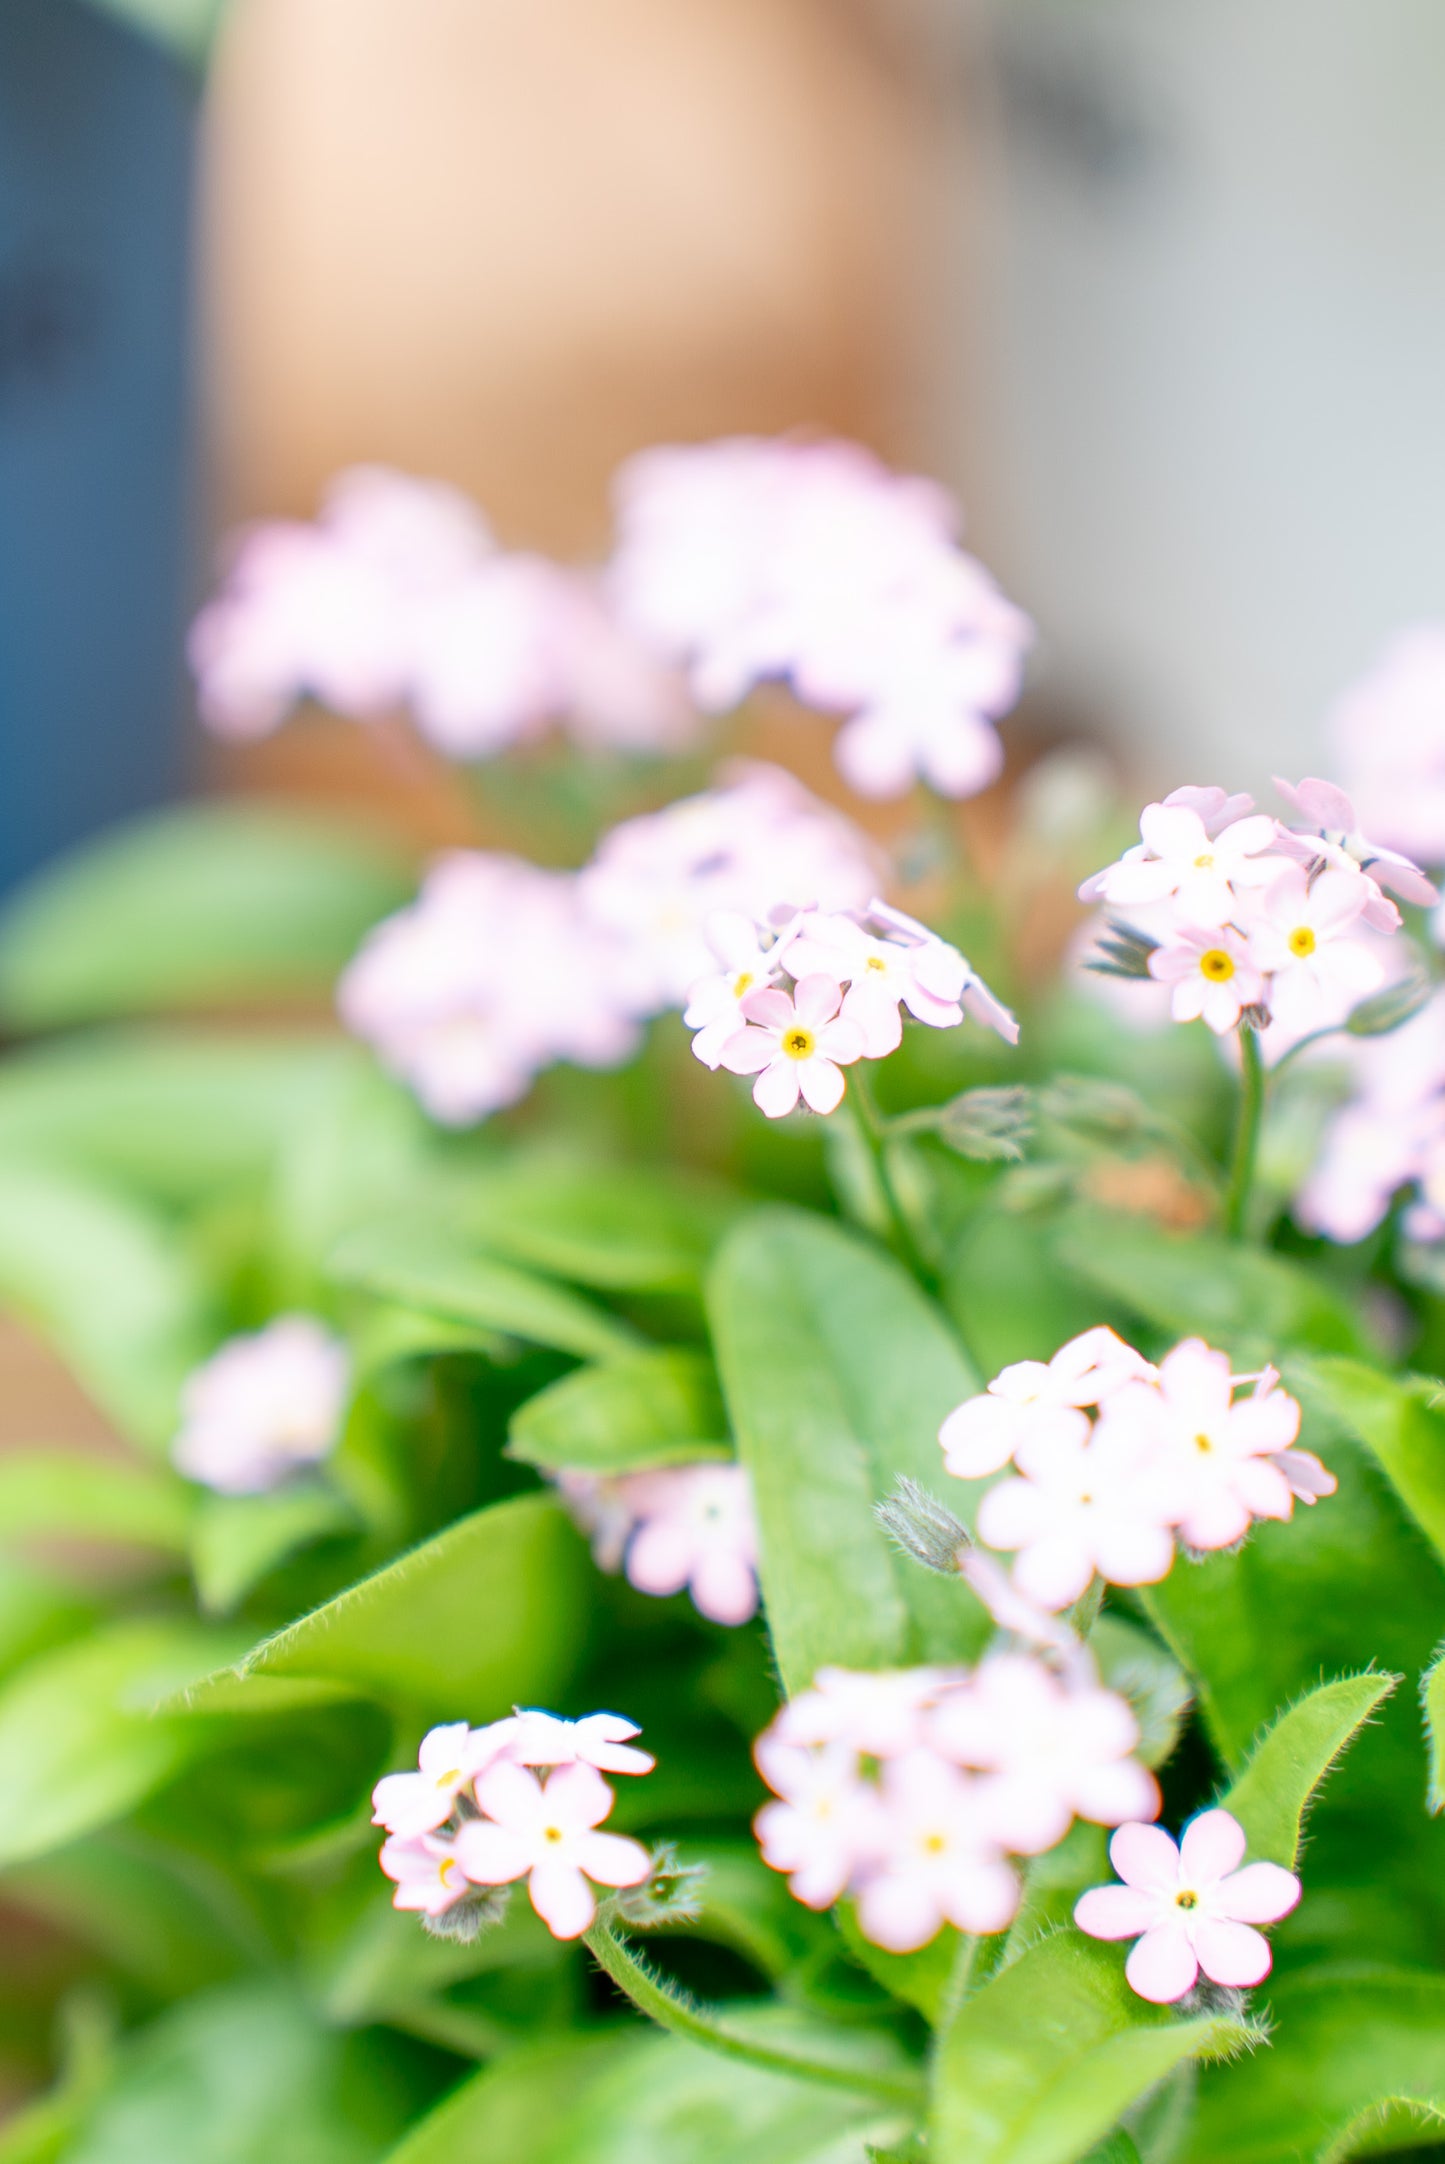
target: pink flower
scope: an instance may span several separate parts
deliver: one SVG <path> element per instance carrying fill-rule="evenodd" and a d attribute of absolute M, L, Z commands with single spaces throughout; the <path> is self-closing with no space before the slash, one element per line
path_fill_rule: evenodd
<path fill-rule="evenodd" d="M 575 1523 L 589 1539 L 596 1567 L 612 1575 L 621 1568 L 627 1542 L 638 1520 L 627 1495 L 627 1476 L 602 1476 L 572 1469 L 558 1469 L 551 1476 Z"/>
<path fill-rule="evenodd" d="M 1312 880 L 1302 866 L 1292 864 L 1283 869 L 1259 899 L 1249 918 L 1250 947 L 1255 964 L 1270 975 L 1269 1003 L 1273 1016 L 1289 1030 L 1301 1033 L 1339 1016 L 1383 982 L 1384 970 L 1377 956 L 1357 939 L 1344 936 L 1358 923 L 1371 897 L 1372 883 L 1356 870 L 1327 869 Z"/>
<path fill-rule="evenodd" d="M 252 1494 L 272 1489 L 296 1472 L 325 1458 L 337 1442 L 349 1387 L 350 1363 L 344 1344 L 317 1319 L 303 1314 L 278 1317 L 259 1331 L 234 1337 L 187 1379 L 182 1392 L 182 1425 L 172 1445 L 172 1460 L 184 1475 L 225 1494 Z"/>
<path fill-rule="evenodd" d="M 1373 666 L 1340 696 L 1329 719 L 1343 775 L 1363 827 L 1389 847 L 1427 865 L 1445 865 L 1445 624 L 1426 622 L 1403 629 L 1390 640 Z"/>
<path fill-rule="evenodd" d="M 705 936 L 724 968 L 720 974 L 701 978 L 691 987 L 683 1017 L 684 1025 L 696 1031 L 691 1048 L 695 1057 L 714 1071 L 721 1063 L 726 1046 L 746 1024 L 741 1005 L 750 992 L 772 986 L 779 964 L 780 945 L 775 939 L 764 943 L 756 923 L 738 912 L 719 911 L 709 918 Z"/>
<path fill-rule="evenodd" d="M 1382 1221 L 1398 1189 L 1431 1180 L 1445 1150 L 1445 999 L 1437 995 L 1414 1017 L 1397 1030 L 1371 1040 L 1349 1041 L 1339 1048 L 1354 1074 L 1356 1095 L 1326 1126 L 1318 1157 L 1296 1201 L 1295 1213 L 1302 1225 L 1345 1243 L 1361 1239 Z"/>
<path fill-rule="evenodd" d="M 863 1033 L 856 1023 L 838 1017 L 843 995 L 836 980 L 819 973 L 801 979 L 792 999 L 776 988 L 747 994 L 741 1005 L 748 1025 L 727 1043 L 721 1061 L 733 1073 L 758 1075 L 753 1094 L 755 1103 L 770 1118 L 781 1118 L 796 1107 L 800 1095 L 811 1109 L 822 1114 L 835 1110 L 845 1092 L 841 1068 L 864 1055 Z"/>
<path fill-rule="evenodd" d="M 939 1435 L 948 1471 L 961 1478 L 981 1478 L 999 1470 L 1013 1458 L 1017 1444 L 1028 1435 L 1077 1437 L 1084 1432 L 1070 1410 L 1100 1404 L 1127 1381 L 1152 1378 L 1156 1370 L 1108 1327 L 1098 1326 L 1067 1342 L 1048 1363 L 1025 1361 L 1006 1366 L 988 1385 L 986 1393 L 965 1401 L 944 1420 Z"/>
<path fill-rule="evenodd" d="M 464 1721 L 431 1728 L 419 1746 L 417 1772 L 386 1775 L 374 1788 L 374 1822 L 405 1841 L 413 1841 L 443 1825 L 451 1817 L 458 1796 L 479 1773 L 507 1748 L 515 1723 L 504 1720 L 474 1731 Z"/>
<path fill-rule="evenodd" d="M 839 1743 L 812 1750 L 786 1741 L 773 1729 L 759 1738 L 754 1751 L 759 1770 L 781 1800 L 763 1805 L 753 1822 L 765 1863 L 788 1876 L 791 1892 L 805 1905 L 815 1909 L 829 1908 L 879 1852 L 883 1821 L 875 1788 L 861 1778 L 856 1751 Z"/>
<path fill-rule="evenodd" d="M 1096 1685 L 1068 1688 L 1037 1660 L 1021 1654 L 997 1653 L 986 1659 L 969 1685 L 945 1695 L 931 1719 L 931 1742 L 947 1757 L 975 1771 L 974 1794 L 982 1823 L 997 1842 L 1021 1854 L 1040 1854 L 1062 1840 L 1075 1816 L 1108 1825 L 1157 1815 L 1160 1801 L 1154 1777 L 1131 1756 L 1139 1741 L 1138 1723 L 1126 1699 Z"/>
<path fill-rule="evenodd" d="M 648 1852 L 635 1840 L 595 1831 L 612 1807 L 613 1794 L 592 1766 L 582 1763 L 564 1764 L 551 1773 L 544 1784 L 522 1767 L 503 1760 L 490 1767 L 477 1782 L 477 1798 L 484 1817 L 464 1824 L 456 1837 L 455 1855 L 468 1879 L 479 1885 L 500 1885 L 528 1876 L 531 1904 L 557 1939 L 575 1939 L 591 1926 L 595 1913 L 595 1898 L 589 1880 L 612 1888 L 639 1885 L 652 1869 Z"/>
<path fill-rule="evenodd" d="M 1310 777 L 1293 786 L 1276 775 L 1275 786 L 1300 819 L 1306 821 L 1306 831 L 1292 830 L 1282 834 L 1278 847 L 1306 862 L 1323 857 L 1344 869 L 1358 868 L 1369 875 L 1374 883 L 1419 906 L 1433 906 L 1441 900 L 1437 889 L 1410 857 L 1369 840 L 1360 832 L 1351 798 L 1333 783 Z M 1364 911 L 1365 920 L 1376 930 L 1391 931 L 1398 927 L 1399 915 L 1388 902 L 1381 912 L 1377 900 Z"/>
<path fill-rule="evenodd" d="M 1268 859 L 1277 842 L 1278 824 L 1266 814 L 1240 818 L 1211 836 L 1199 812 L 1173 800 L 1146 807 L 1140 819 L 1141 842 L 1116 864 L 1093 876 L 1079 889 L 1082 900 L 1104 900 L 1120 908 L 1174 898 L 1180 919 L 1193 928 L 1221 927 L 1236 911 L 1237 889 L 1257 886 L 1269 877 Z"/>
<path fill-rule="evenodd" d="M 889 1761 L 883 1768 L 881 1790 L 887 1854 L 879 1869 L 868 1874 L 858 1893 L 859 1927 L 872 1942 L 898 1954 L 913 1951 L 930 1942 L 946 1921 L 967 1932 L 992 1933 L 1006 1928 L 1018 1910 L 1019 1884 L 983 1821 L 975 1783 L 929 1751 L 919 1750 Z"/>
<path fill-rule="evenodd" d="M 1151 1437 L 1130 1426 L 1101 1424 L 1091 1437 L 1082 1414 L 1073 1433 L 1032 1434 L 1016 1447 L 1017 1476 L 1006 1479 L 985 1494 L 978 1513 L 978 1535 L 989 1547 L 1015 1552 L 1014 1583 L 1027 1598 L 1056 1611 L 1082 1596 L 1096 1572 L 1108 1582 L 1129 1586 L 1156 1582 L 1167 1574 L 1175 1557 L 1171 1526 L 1179 1506 L 1178 1475 L 1164 1463 Z"/>
<path fill-rule="evenodd" d="M 897 1756 L 924 1743 L 926 1735 L 925 1708 L 958 1683 L 964 1672 L 924 1667 L 896 1671 L 866 1672 L 826 1666 L 818 1671 L 811 1687 L 794 1697 L 776 1718 L 773 1731 L 785 1743 L 803 1745 L 838 1743 L 878 1759 Z"/>
<path fill-rule="evenodd" d="M 1239 1869 L 1247 1845 L 1244 1830 L 1228 1811 L 1213 1809 L 1192 1820 L 1178 1845 L 1161 1828 L 1142 1824 L 1121 1826 L 1110 1843 L 1110 1858 L 1123 1884 L 1090 1889 L 1075 1905 L 1075 1922 L 1089 1936 L 1106 1940 L 1137 1938 L 1124 1972 L 1131 1987 L 1142 1998 L 1161 2005 L 1179 2000 L 1193 1987 L 1201 1970 L 1214 1983 L 1239 1989 L 1258 1984 L 1270 1971 L 1269 1944 L 1252 1925 L 1276 1921 L 1295 1907 L 1302 1891 L 1297 1877 L 1275 1864 L 1260 1861 Z"/>
<path fill-rule="evenodd" d="M 1205 929 L 1186 924 L 1150 953 L 1147 965 L 1152 978 L 1173 986 L 1171 1010 L 1176 1022 L 1202 1018 L 1215 1034 L 1220 1035 L 1237 1026 L 1242 1008 L 1260 1001 L 1264 992 L 1263 978 L 1245 939 L 1232 926 Z"/>
<path fill-rule="evenodd" d="M 470 1892 L 469 1883 L 450 1843 L 431 1837 L 402 1838 L 394 1835 L 383 1844 L 379 1858 L 381 1870 L 397 1883 L 392 1905 L 398 1910 L 419 1912 L 434 1917 L 444 1913 Z"/>
<path fill-rule="evenodd" d="M 756 1613 L 758 1598 L 756 1578 L 757 1542 L 750 1483 L 745 1469 L 737 1464 L 704 1462 L 627 1476 L 627 1496 L 637 1524 L 626 1553 L 626 1576 L 639 1591 L 663 1597 L 688 1588 L 697 1610 L 717 1623 L 740 1626 Z"/>
<path fill-rule="evenodd" d="M 512 1719 L 495 1725 L 506 1732 L 501 1741 L 506 1756 L 514 1762 L 529 1767 L 585 1764 L 603 1772 L 640 1776 L 654 1770 L 655 1760 L 649 1753 L 630 1747 L 630 1739 L 641 1733 L 638 1725 L 615 1713 L 599 1712 L 571 1722 L 540 1709 L 520 1709 Z"/>
<path fill-rule="evenodd" d="M 1120 1393 L 1105 1410 L 1095 1440 L 1128 1434 L 1169 1458 L 1178 1489 L 1179 1536 L 1190 1546 L 1205 1551 L 1234 1544 L 1257 1517 L 1288 1519 L 1294 1502 L 1290 1484 L 1276 1460 L 1299 1434 L 1300 1406 L 1288 1393 L 1269 1386 L 1236 1403 L 1228 1357 L 1194 1338 L 1181 1343 L 1161 1362 L 1157 1385 L 1138 1385 Z"/>

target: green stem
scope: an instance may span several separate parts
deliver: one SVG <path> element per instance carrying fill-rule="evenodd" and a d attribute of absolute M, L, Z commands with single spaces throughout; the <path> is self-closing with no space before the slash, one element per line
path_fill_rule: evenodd
<path fill-rule="evenodd" d="M 600 1966 L 637 2008 L 664 2029 L 713 2051 L 765 2070 L 911 2107 L 921 2103 L 923 2080 L 823 2062 L 747 2038 L 724 2026 L 715 2014 L 698 2006 L 636 1956 L 606 1921 L 599 1920 L 585 1934 L 584 1941 Z"/>
<path fill-rule="evenodd" d="M 854 1111 L 856 1125 L 870 1154 L 893 1229 L 895 1243 L 909 1269 L 930 1296 L 939 1292 L 939 1275 L 924 1254 L 890 1171 L 887 1150 L 887 1128 L 859 1066 L 854 1067 L 848 1078 L 848 1100 Z"/>
<path fill-rule="evenodd" d="M 1257 1031 L 1243 1026 L 1238 1031 L 1241 1055 L 1240 1090 L 1232 1160 L 1225 1204 L 1225 1230 L 1230 1239 L 1238 1241 L 1247 1238 L 1248 1216 L 1266 1088 L 1266 1079 Z"/>

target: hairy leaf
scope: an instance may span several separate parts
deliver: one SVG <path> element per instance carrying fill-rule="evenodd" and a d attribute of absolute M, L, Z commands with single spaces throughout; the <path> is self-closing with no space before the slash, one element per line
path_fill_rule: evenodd
<path fill-rule="evenodd" d="M 544 1703 L 569 1670 L 583 1642 L 590 1573 L 581 1541 L 552 1497 L 528 1494 L 477 1511 L 251 1650 L 227 1673 L 203 1680 L 188 1697 L 195 1711 L 227 1710 L 253 1686 L 298 1681 L 338 1685 L 438 1719 L 482 1721 L 505 1714 L 513 1703 Z"/>
<path fill-rule="evenodd" d="M 991 1979 L 962 2007 L 942 2041 L 937 2065 L 932 2145 L 937 2164 L 1074 2164 L 1108 2133 L 1128 2106 L 1186 2060 L 1224 2055 L 1249 2040 L 1249 2026 L 1238 2017 L 1212 2012 L 1183 2018 L 1138 1999 L 1123 1979 L 1124 1952 L 1066 1931 L 1041 1942 Z"/>
<path fill-rule="evenodd" d="M 650 1466 L 728 1455 L 727 1422 L 714 1369 L 706 1356 L 683 1349 L 671 1348 L 626 1356 L 570 1373 L 520 1406 L 510 1424 L 509 1454 L 552 1469 L 573 1468 L 598 1473 L 618 1473 Z"/>
<path fill-rule="evenodd" d="M 761 1574 L 774 1646 L 785 1687 L 796 1692 L 827 1661 L 871 1669 L 917 1659 L 957 1657 L 979 1641 L 984 1619 L 959 1583 L 929 1574 L 893 1548 L 872 1512 L 902 1473 L 938 1488 L 943 1478 L 937 1434 L 943 1416 L 979 1385 L 942 1317 L 894 1261 L 849 1233 L 800 1213 L 766 1209 L 741 1224 L 723 1245 L 709 1284 L 709 1311 L 724 1391 L 741 1456 L 751 1472 L 760 1524 Z"/>
<path fill-rule="evenodd" d="M 664 1175 L 644 1166 L 624 1167 L 552 1154 L 518 1157 L 470 1178 L 458 1199 L 461 1224 L 483 1248 L 601 1290 L 660 1290 L 696 1287 L 718 1241 L 744 1205 L 728 1190 L 676 1173 Z"/>
<path fill-rule="evenodd" d="M 1398 1685 L 1399 1676 L 1369 1673 L 1324 1683 L 1278 1717 L 1253 1750 L 1248 1762 L 1220 1801 L 1245 1827 L 1251 1857 L 1293 1868 L 1298 1859 L 1305 1813 L 1316 1790 L 1365 1722 Z"/>
<path fill-rule="evenodd" d="M 356 1513 L 336 1489 L 318 1480 L 296 1480 L 270 1493 L 248 1496 L 208 1495 L 196 1512 L 189 1546 L 199 1602 L 205 1612 L 222 1616 L 232 1611 L 260 1580 L 298 1550 L 328 1536 L 357 1529 Z"/>
<path fill-rule="evenodd" d="M 1319 1397 L 1371 1450 L 1403 1502 L 1441 1556 L 1445 1559 L 1445 1410 L 1441 1407 L 1442 1385 L 1424 1378 L 1391 1376 L 1357 1361 L 1337 1358 L 1298 1364 Z"/>

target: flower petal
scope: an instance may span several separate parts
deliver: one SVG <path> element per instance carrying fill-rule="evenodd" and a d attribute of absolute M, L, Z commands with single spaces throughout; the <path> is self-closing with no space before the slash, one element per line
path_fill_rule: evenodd
<path fill-rule="evenodd" d="M 1130 1886 L 1147 1892 L 1174 1891 L 1179 1884 L 1180 1854 L 1177 1844 L 1164 1830 L 1154 1825 L 1140 1823 L 1123 1825 L 1112 1836 L 1109 1846 L 1110 1859 L 1116 1872 Z"/>
<path fill-rule="evenodd" d="M 1074 1923 L 1089 1936 L 1102 1940 L 1117 1940 L 1139 1936 L 1155 1926 L 1160 1912 L 1159 1897 L 1125 1885 L 1112 1885 L 1089 1889 L 1075 1902 Z"/>
<path fill-rule="evenodd" d="M 459 1831 L 454 1846 L 454 1853 L 467 1878 L 478 1884 L 492 1885 L 508 1883 L 524 1875 L 531 1868 L 534 1852 L 532 1844 L 521 1834 L 489 1821 L 468 1821 Z"/>
<path fill-rule="evenodd" d="M 548 1822 L 574 1832 L 595 1827 L 607 1816 L 613 1805 L 613 1793 L 598 1771 L 588 1763 L 576 1762 L 559 1768 L 549 1776 L 545 1789 L 545 1809 Z"/>
<path fill-rule="evenodd" d="M 816 1031 L 837 1014 L 842 1000 L 842 989 L 836 979 L 822 972 L 816 972 L 803 977 L 795 986 L 794 1003 L 797 1019 L 811 1030 Z"/>
<path fill-rule="evenodd" d="M 1261 1861 L 1246 1866 L 1230 1875 L 1219 1884 L 1212 1898 L 1211 1907 L 1216 1914 L 1236 1922 L 1253 1924 L 1277 1921 L 1296 1907 L 1301 1895 L 1300 1881 L 1294 1874 L 1275 1864 Z"/>
<path fill-rule="evenodd" d="M 476 1780 L 476 1794 L 479 1805 L 487 1816 L 525 1836 L 541 1825 L 544 1810 L 542 1787 L 535 1775 L 507 1760 L 499 1760 L 486 1769 Z"/>
<path fill-rule="evenodd" d="M 651 1869 L 651 1856 L 642 1844 L 624 1836 L 590 1831 L 576 1840 L 571 1850 L 578 1866 L 593 1880 L 611 1887 L 640 1885 L 648 1876 Z"/>
<path fill-rule="evenodd" d="M 768 987 L 749 992 L 740 1003 L 741 1011 L 748 1021 L 762 1026 L 769 1030 L 783 1030 L 791 1024 L 794 1018 L 793 1003 L 783 991 L 773 987 Z"/>
<path fill-rule="evenodd" d="M 828 1059 L 816 1056 L 800 1064 L 799 1085 L 804 1101 L 818 1114 L 828 1114 L 836 1109 L 844 1094 L 844 1078 L 840 1068 Z"/>
<path fill-rule="evenodd" d="M 595 1913 L 595 1898 L 581 1870 L 567 1864 L 548 1862 L 536 1866 L 530 1875 L 529 1892 L 533 1907 L 556 1937 L 563 1940 L 579 1937 L 592 1923 Z"/>
<path fill-rule="evenodd" d="M 764 1028 L 744 1027 L 726 1039 L 718 1055 L 720 1065 L 732 1073 L 753 1074 L 760 1072 L 777 1056 L 776 1038 Z"/>
<path fill-rule="evenodd" d="M 1246 1851 L 1246 1835 L 1240 1823 L 1225 1809 L 1213 1809 L 1200 1814 L 1184 1829 L 1180 1845 L 1180 1869 L 1183 1882 L 1197 1888 L 1211 1886 L 1236 1870 Z"/>
<path fill-rule="evenodd" d="M 1178 2000 L 1194 1985 L 1198 1974 L 1198 1963 L 1183 1925 L 1170 1922 L 1155 1926 L 1141 1937 L 1128 1958 L 1125 1973 L 1128 1983 L 1139 1996 L 1153 2003 L 1166 2004 Z"/>
<path fill-rule="evenodd" d="M 754 1103 L 770 1118 L 780 1118 L 791 1112 L 796 1106 L 800 1090 L 799 1062 L 783 1056 L 774 1058 L 759 1076 L 753 1091 Z"/>
<path fill-rule="evenodd" d="M 1200 1918 L 1195 1927 L 1195 1950 L 1204 1973 L 1215 1983 L 1242 1988 L 1257 1984 L 1271 1969 L 1271 1953 L 1268 1943 L 1261 1934 L 1244 1923 L 1206 1916 Z"/>

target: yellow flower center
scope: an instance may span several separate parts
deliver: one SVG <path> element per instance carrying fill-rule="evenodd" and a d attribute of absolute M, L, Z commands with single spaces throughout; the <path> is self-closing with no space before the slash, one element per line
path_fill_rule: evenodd
<path fill-rule="evenodd" d="M 1235 975 L 1235 963 L 1227 951 L 1221 948 L 1204 951 L 1200 958 L 1199 967 L 1202 975 L 1214 983 L 1225 983 Z"/>
<path fill-rule="evenodd" d="M 450 1889 L 462 1876 L 459 1866 L 454 1858 L 447 1857 L 440 1862 L 438 1874 L 440 1882 L 444 1888 Z"/>
<path fill-rule="evenodd" d="M 565 1838 L 563 1830 L 555 1826 L 547 1826 L 543 1831 L 543 1837 L 549 1844 L 560 1844 Z"/>
<path fill-rule="evenodd" d="M 1207 852 L 1198 856 L 1193 860 L 1194 868 L 1204 870 L 1213 868 L 1215 863 L 1214 853 Z"/>
<path fill-rule="evenodd" d="M 435 1777 L 435 1787 L 440 1791 L 451 1787 L 462 1779 L 461 1769 L 449 1769 Z"/>
<path fill-rule="evenodd" d="M 1196 1449 L 1201 1453 L 1207 1453 L 1212 1452 L 1214 1446 L 1211 1437 L 1206 1433 L 1200 1430 L 1193 1438 Z"/>
<path fill-rule="evenodd" d="M 946 1836 L 939 1832 L 933 1832 L 924 1836 L 921 1846 L 926 1853 L 936 1855 L 944 1853 L 948 1845 Z"/>
<path fill-rule="evenodd" d="M 734 978 L 732 984 L 732 995 L 740 1000 L 755 982 L 754 972 L 743 971 L 738 973 Z"/>
<path fill-rule="evenodd" d="M 816 1041 L 814 1034 L 800 1025 L 796 1025 L 783 1032 L 781 1039 L 781 1048 L 784 1054 L 793 1060 L 802 1061 L 811 1057 L 815 1051 Z"/>
<path fill-rule="evenodd" d="M 1178 1892 L 1175 1897 L 1175 1905 L 1184 1910 L 1192 1910 L 1198 1906 L 1198 1896 L 1194 1891 L 1186 1889 Z"/>
<path fill-rule="evenodd" d="M 1316 932 L 1309 925 L 1301 925 L 1294 928 L 1289 934 L 1287 943 L 1292 954 L 1298 958 L 1306 958 L 1315 952 L 1317 945 Z"/>
<path fill-rule="evenodd" d="M 886 973 L 886 962 L 880 956 L 871 955 L 866 959 L 865 968 L 878 973 Z"/>

